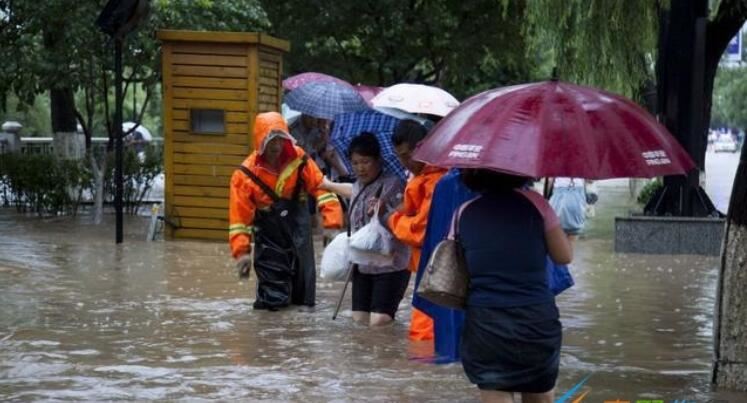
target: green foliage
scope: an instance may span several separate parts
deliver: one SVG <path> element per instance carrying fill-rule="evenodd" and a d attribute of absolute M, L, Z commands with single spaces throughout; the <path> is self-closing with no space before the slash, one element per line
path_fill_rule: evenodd
<path fill-rule="evenodd" d="M 303 0 L 276 1 L 264 0 L 263 4 L 273 24 L 272 33 L 276 36 L 291 40 L 292 48 L 286 64 L 288 74 L 308 71 L 319 71 L 334 75 L 354 83 L 385 86 L 401 82 L 417 82 L 441 86 L 461 98 L 485 89 L 529 80 L 536 58 L 527 57 L 522 29 L 522 17 L 525 3 L 502 0 L 450 0 L 416 1 L 386 0 L 362 2 L 323 0 L 311 2 Z"/>
<path fill-rule="evenodd" d="M 153 5 L 155 9 L 153 27 L 173 29 L 223 31 L 263 31 L 269 27 L 269 22 L 266 14 L 258 0 L 155 0 Z"/>
<path fill-rule="evenodd" d="M 559 79 L 603 88 L 635 98 L 644 82 L 653 76 L 653 65 L 656 53 L 658 29 L 658 10 L 669 2 L 658 0 L 633 0 L 617 1 L 595 0 L 534 0 L 527 3 L 525 34 L 529 41 L 530 51 L 534 53 L 549 48 L 553 63 L 558 68 Z"/>
<path fill-rule="evenodd" d="M 162 150 L 154 146 L 147 146 L 144 153 L 141 158 L 135 153 L 133 149 L 129 148 L 123 156 L 123 202 L 125 211 L 129 214 L 136 214 L 139 207 L 148 191 L 152 190 L 152 186 L 155 179 L 163 170 L 163 163 Z M 113 153 L 108 153 L 107 171 L 105 177 L 105 200 L 113 203 L 115 196 L 115 184 L 114 180 L 115 168 L 115 161 Z"/>
<path fill-rule="evenodd" d="M 98 132 L 108 130 L 108 115 L 113 114 L 113 42 L 95 26 L 95 20 L 107 0 L 84 1 L 48 0 L 42 3 L 32 0 L 0 1 L 0 54 L 5 55 L 0 67 L 0 101 L 12 93 L 20 99 L 22 104 L 31 105 L 36 97 L 52 89 L 70 88 L 77 92 L 76 108 L 85 119 L 85 126 Z M 127 89 L 131 91 L 136 85 L 141 92 L 156 100 L 160 88 L 157 84 L 160 79 L 160 45 L 155 36 L 156 29 L 179 29 L 241 31 L 262 30 L 270 25 L 258 0 L 213 1 L 209 0 L 157 0 L 152 2 L 152 14 L 138 30 L 128 35 L 125 43 L 124 68 Z M 159 110 L 147 109 L 151 116 L 161 115 Z M 5 102 L 0 102 L 0 111 L 5 107 Z M 141 101 L 140 107 L 148 105 Z M 25 126 L 34 125 L 24 121 Z M 123 116 L 131 117 L 132 113 Z"/>
<path fill-rule="evenodd" d="M 15 205 L 20 212 L 33 212 L 39 215 L 75 214 L 84 194 L 93 194 L 94 184 L 88 158 L 80 160 L 70 160 L 62 159 L 50 154 L 31 154 L 9 153 L 0 155 L 0 199 L 4 205 Z M 126 150 L 123 161 L 124 190 L 123 197 L 125 212 L 135 215 L 147 192 L 151 190 L 155 179 L 163 170 L 162 150 L 156 147 L 150 146 L 145 149 L 144 155 L 140 158 L 131 147 Z M 112 153 L 108 153 L 107 171 L 105 177 L 105 201 L 113 202 L 115 193 L 114 182 L 114 157 Z"/>
<path fill-rule="evenodd" d="M 20 101 L 14 94 L 10 94 L 6 100 L 6 105 L 3 112 L 3 108 L 0 108 L 0 124 L 5 121 L 16 121 L 21 122 L 24 126 L 21 132 L 21 136 L 39 136 L 48 135 L 51 131 L 51 125 L 49 113 L 49 98 L 44 96 L 36 96 L 32 104 L 28 104 Z"/>
<path fill-rule="evenodd" d="M 651 199 L 654 195 L 663 185 L 661 178 L 656 178 L 645 185 L 641 190 L 637 198 L 638 204 L 645 206 Z"/>
<path fill-rule="evenodd" d="M 3 198 L 5 204 L 13 204 L 22 212 L 33 212 L 41 216 L 71 213 L 75 214 L 83 191 L 91 186 L 91 177 L 84 163 L 80 161 L 59 159 L 53 155 L 9 153 L 0 155 L 0 185 L 4 190 Z"/>
<path fill-rule="evenodd" d="M 743 67 L 737 68 L 721 68 L 718 72 L 714 85 L 711 126 L 724 126 L 743 129 L 747 129 L 747 68 Z"/>

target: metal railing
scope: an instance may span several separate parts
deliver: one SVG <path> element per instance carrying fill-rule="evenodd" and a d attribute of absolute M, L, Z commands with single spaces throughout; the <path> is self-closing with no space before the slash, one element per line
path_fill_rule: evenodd
<path fill-rule="evenodd" d="M 20 137 L 20 152 L 26 154 L 50 154 L 54 152 L 54 143 L 52 137 Z M 109 140 L 107 137 L 94 137 L 91 139 L 92 143 L 92 147 L 95 152 L 104 152 Z M 4 142 L 0 142 L 0 153 L 10 152 L 9 146 Z M 157 146 L 161 146 L 162 142 L 162 138 L 153 138 L 150 143 Z"/>

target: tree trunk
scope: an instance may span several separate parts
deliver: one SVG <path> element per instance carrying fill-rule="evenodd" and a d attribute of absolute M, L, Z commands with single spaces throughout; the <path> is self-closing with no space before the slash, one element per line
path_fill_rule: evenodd
<path fill-rule="evenodd" d="M 77 137 L 76 133 L 77 129 L 75 110 L 75 101 L 73 88 L 64 84 L 60 86 L 58 82 L 51 82 L 50 88 L 51 124 L 54 138 L 53 142 L 55 153 L 62 158 L 82 158 L 82 152 L 76 143 Z M 64 25 L 57 23 L 45 25 L 43 33 L 43 45 L 46 51 L 53 53 L 60 53 L 63 42 Z"/>
<path fill-rule="evenodd" d="M 669 9 L 663 11 L 660 17 L 659 54 L 656 67 L 657 73 L 657 111 L 664 124 L 694 160 L 697 169 L 690 172 L 685 176 L 664 177 L 664 185 L 645 207 L 645 213 L 659 215 L 688 216 L 700 216 L 711 215 L 713 208 L 712 203 L 699 203 L 702 199 L 707 197 L 699 186 L 699 172 L 704 169 L 705 146 L 696 141 L 701 130 L 703 115 L 699 104 L 703 98 L 703 58 L 705 46 L 705 24 L 707 20 L 708 0 L 681 1 L 673 0 Z M 700 208 L 701 204 L 707 204 Z"/>
<path fill-rule="evenodd" d="M 747 17 L 747 13 L 742 0 L 723 0 L 719 6 L 718 14 L 712 21 L 708 21 L 708 0 L 673 0 L 670 9 L 662 12 L 660 20 L 659 55 L 657 62 L 657 90 L 658 112 L 667 127 L 683 146 L 696 163 L 697 171 L 690 172 L 686 177 L 678 176 L 664 177 L 664 186 L 644 209 L 647 214 L 682 216 L 706 216 L 721 215 L 700 186 L 700 173 L 704 172 L 708 130 L 710 122 L 714 80 L 721 57 L 729 41 L 738 31 Z"/>
<path fill-rule="evenodd" d="M 70 88 L 62 88 L 60 89 L 53 89 L 50 91 L 51 109 L 51 118 L 52 130 L 55 132 L 73 132 L 77 131 L 75 109 L 75 102 L 73 90 Z"/>
<path fill-rule="evenodd" d="M 51 113 L 51 117 L 52 129 L 54 133 L 53 141 L 55 152 L 58 156 L 68 159 L 79 159 L 83 157 L 84 149 L 84 145 L 78 137 L 75 103 L 73 91 L 71 88 L 50 89 Z"/>
<path fill-rule="evenodd" d="M 747 295 L 745 291 L 747 287 L 747 147 L 743 146 L 730 201 L 726 231 L 723 247 L 714 320 L 715 359 L 712 376 L 713 383 L 719 387 L 747 391 Z"/>
<path fill-rule="evenodd" d="M 100 224 L 103 220 L 103 211 L 105 175 L 107 166 L 107 155 L 105 152 L 100 156 L 101 160 L 100 164 L 93 151 L 89 155 L 91 168 L 94 180 L 94 185 L 95 189 L 94 196 L 94 209 L 93 218 L 94 224 Z"/>

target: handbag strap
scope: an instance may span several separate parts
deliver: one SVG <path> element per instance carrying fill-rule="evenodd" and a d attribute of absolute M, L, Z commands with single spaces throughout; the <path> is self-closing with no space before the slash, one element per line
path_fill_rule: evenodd
<path fill-rule="evenodd" d="M 467 206 L 468 206 L 473 202 L 480 198 L 480 195 L 462 204 L 455 212 L 452 217 L 452 221 L 450 229 L 447 238 L 459 241 L 458 231 L 460 219 L 463 212 Z"/>
<path fill-rule="evenodd" d="M 378 176 L 373 180 L 363 186 L 356 197 L 352 199 L 348 211 L 347 234 L 349 238 L 351 235 L 351 225 L 353 209 L 363 194 L 366 189 L 371 185 L 377 182 L 382 173 L 380 172 Z M 382 184 L 381 187 L 377 190 L 376 195 L 377 199 L 381 195 L 383 188 Z"/>

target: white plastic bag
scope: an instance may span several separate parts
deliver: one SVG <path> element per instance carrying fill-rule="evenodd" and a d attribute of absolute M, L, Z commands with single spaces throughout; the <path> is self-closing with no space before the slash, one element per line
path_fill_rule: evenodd
<path fill-rule="evenodd" d="M 364 251 L 350 247 L 349 252 L 350 262 L 363 266 L 384 267 L 389 267 L 394 265 L 394 255 L 385 255 L 373 252 Z"/>
<path fill-rule="evenodd" d="M 347 275 L 350 265 L 348 242 L 349 244 L 349 237 L 345 232 L 339 234 L 328 244 L 324 250 L 321 261 L 321 271 L 320 275 L 323 279 L 331 281 L 342 281 L 346 280 Z"/>
<path fill-rule="evenodd" d="M 382 267 L 391 266 L 394 260 L 394 255 L 393 251 L 394 239 L 391 233 L 382 225 L 377 217 L 378 211 L 374 213 L 374 218 L 367 224 L 354 233 L 349 240 L 349 251 L 351 263 L 362 265 Z"/>

